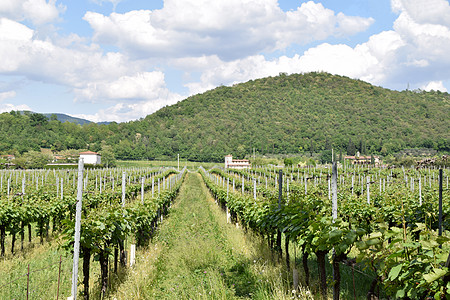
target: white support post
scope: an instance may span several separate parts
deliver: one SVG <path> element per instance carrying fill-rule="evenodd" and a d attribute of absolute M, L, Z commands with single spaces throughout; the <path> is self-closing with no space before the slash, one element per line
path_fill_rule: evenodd
<path fill-rule="evenodd" d="M 338 163 L 334 162 L 332 164 L 332 177 L 331 181 L 332 197 L 332 213 L 333 223 L 337 218 L 337 164 Z"/>
<path fill-rule="evenodd" d="M 142 177 L 141 180 L 141 201 L 144 206 L 144 185 L 145 177 Z"/>
<path fill-rule="evenodd" d="M 305 184 L 305 195 L 307 195 L 307 178 L 306 174 L 304 178 Z"/>
<path fill-rule="evenodd" d="M 367 197 L 367 202 L 370 206 L 370 176 L 367 176 L 367 185 L 366 189 Z"/>
<path fill-rule="evenodd" d="M 135 264 L 135 260 L 136 246 L 135 244 L 131 244 L 130 251 L 130 267 L 131 267 Z"/>
<path fill-rule="evenodd" d="M 419 204 L 421 207 L 422 203 L 422 189 L 421 180 L 421 176 L 419 176 Z"/>
<path fill-rule="evenodd" d="M 80 157 L 78 167 L 78 180 L 77 199 L 76 208 L 75 225 L 74 248 L 73 262 L 72 279 L 72 284 L 71 295 L 73 300 L 76 300 L 77 294 L 78 272 L 78 267 L 80 244 L 81 217 L 82 205 L 83 181 L 83 175 L 84 163 L 82 158 Z"/>
<path fill-rule="evenodd" d="M 331 181 L 332 180 L 328 179 L 328 199 L 331 200 Z"/>
<path fill-rule="evenodd" d="M 125 205 L 125 200 L 126 184 L 126 172 L 123 172 L 122 175 L 122 207 L 126 206 Z"/>

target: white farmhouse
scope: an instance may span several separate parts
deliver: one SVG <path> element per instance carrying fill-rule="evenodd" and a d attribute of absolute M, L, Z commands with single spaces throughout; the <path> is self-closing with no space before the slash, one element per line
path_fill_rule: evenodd
<path fill-rule="evenodd" d="M 87 152 L 81 152 L 80 155 L 80 159 L 83 158 L 84 162 L 84 164 L 92 164 L 94 165 L 101 164 L 101 155 L 95 152 L 89 151 L 85 151 Z"/>
<path fill-rule="evenodd" d="M 250 169 L 251 167 L 250 161 L 245 159 L 237 160 L 233 159 L 232 156 L 233 155 L 229 155 L 225 156 L 225 168 L 240 169 Z"/>

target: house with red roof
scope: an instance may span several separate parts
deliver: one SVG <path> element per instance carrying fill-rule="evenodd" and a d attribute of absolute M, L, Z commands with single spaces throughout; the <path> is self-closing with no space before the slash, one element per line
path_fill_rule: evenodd
<path fill-rule="evenodd" d="M 98 153 L 90 151 L 86 151 L 84 152 L 80 152 L 80 160 L 81 158 L 84 160 L 84 164 L 89 164 L 96 165 L 101 164 L 101 155 Z"/>

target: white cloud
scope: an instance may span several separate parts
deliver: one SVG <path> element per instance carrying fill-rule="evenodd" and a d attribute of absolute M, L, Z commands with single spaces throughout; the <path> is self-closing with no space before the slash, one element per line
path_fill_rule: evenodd
<path fill-rule="evenodd" d="M 280 72 L 293 73 L 316 71 L 323 71 L 365 80 L 373 84 L 400 88 L 404 88 L 408 82 L 416 86 L 424 82 L 431 82 L 424 87 L 442 90 L 446 89 L 439 78 L 450 79 L 450 26 L 448 26 L 448 3 L 442 0 L 433 2 L 441 10 L 424 11 L 424 16 L 420 15 L 420 10 L 415 9 L 413 4 L 424 5 L 424 1 L 417 0 L 413 1 L 392 1 L 392 8 L 400 14 L 394 24 L 394 30 L 381 32 L 370 37 L 367 42 L 359 44 L 354 47 L 342 44 L 333 45 L 325 43 L 309 49 L 302 55 L 295 55 L 291 57 L 284 56 L 267 61 L 261 54 L 227 62 L 219 60 L 216 56 L 203 57 L 197 60 L 199 66 L 206 66 L 199 82 L 190 82 L 186 84 L 191 93 L 198 93 L 215 87 L 220 84 L 232 84 L 266 76 L 274 76 Z M 186 60 L 180 59 L 176 63 L 193 64 L 197 61 L 191 58 Z M 347 28 L 352 27 L 349 21 Z"/>
<path fill-rule="evenodd" d="M 2 0 L 0 3 L 0 15 L 3 17 L 18 21 L 29 20 L 36 25 L 40 25 L 52 22 L 58 19 L 60 13 L 64 12 L 65 7 L 61 5 L 56 6 L 56 0 Z"/>
<path fill-rule="evenodd" d="M 447 92 L 447 90 L 444 86 L 442 81 L 432 81 L 423 86 L 422 87 L 423 90 L 428 91 L 434 90 L 435 91 Z"/>
<path fill-rule="evenodd" d="M 391 0 L 391 5 L 394 12 L 401 13 L 406 13 L 419 24 L 439 24 L 443 25 L 450 26 L 450 18 L 448 17 L 450 14 L 450 5 L 448 1 L 442 0 Z"/>
<path fill-rule="evenodd" d="M 106 109 L 100 109 L 97 113 L 93 114 L 78 114 L 73 116 L 77 117 L 87 119 L 94 122 L 109 121 L 123 122 L 131 120 L 135 120 L 144 117 L 149 114 L 153 113 L 165 106 L 174 104 L 181 100 L 182 100 L 181 96 L 174 94 L 170 94 L 168 98 L 160 98 L 130 103 L 125 103 L 121 102 L 114 105 Z"/>
<path fill-rule="evenodd" d="M 116 104 L 106 109 L 101 110 L 95 114 L 91 115 L 78 115 L 96 122 L 101 121 L 126 121 L 143 117 L 156 111 L 166 105 L 170 105 L 182 100 L 182 96 L 178 94 L 170 92 L 165 85 L 164 74 L 161 72 L 142 72 L 132 76 L 123 76 L 113 81 L 101 81 L 87 84 L 87 87 L 82 88 L 75 91 L 78 96 L 84 99 L 90 99 L 94 100 L 103 99 L 113 100 Z"/>
<path fill-rule="evenodd" d="M 48 40 L 42 40 L 36 37 L 33 30 L 17 22 L 2 18 L 0 22 L 0 55 L 6 63 L 0 64 L 0 75 L 20 75 L 32 80 L 58 84 L 67 87 L 74 92 L 77 100 L 110 103 L 119 103 L 98 114 L 109 120 L 125 121 L 134 118 L 138 118 L 152 112 L 165 105 L 175 103 L 180 100 L 181 96 L 168 90 L 165 84 L 164 74 L 159 71 L 152 72 L 142 71 L 145 67 L 145 63 L 141 62 L 131 61 L 121 53 L 109 52 L 105 54 L 97 47 L 79 46 L 71 48 L 58 45 Z M 70 44 L 79 40 L 76 35 L 58 44 Z"/>
<path fill-rule="evenodd" d="M 14 98 L 16 96 L 16 92 L 14 91 L 9 91 L 5 92 L 0 92 L 0 102 L 4 101 L 6 99 L 10 98 Z"/>
<path fill-rule="evenodd" d="M 26 110 L 30 111 L 32 110 L 29 106 L 24 104 L 20 105 L 16 105 L 8 103 L 0 103 L 0 113 L 13 111 L 21 111 Z"/>
<path fill-rule="evenodd" d="M 294 11 L 284 12 L 280 9 L 276 0 L 218 0 L 214 1 L 204 0 L 165 0 L 163 9 L 157 10 L 149 10 L 131 11 L 123 14 L 113 13 L 109 16 L 93 12 L 87 12 L 84 17 L 94 30 L 94 39 L 101 43 L 117 45 L 135 57 L 162 57 L 171 58 L 196 57 L 216 55 L 224 60 L 231 60 L 257 54 L 263 51 L 271 52 L 277 49 L 283 49 L 291 44 L 305 44 L 312 41 L 324 39 L 331 36 L 345 36 L 366 30 L 373 22 L 372 18 L 348 17 L 341 13 L 335 15 L 333 11 L 311 1 L 304 3 Z"/>
<path fill-rule="evenodd" d="M 104 54 L 96 47 L 86 47 L 82 49 L 75 49 L 63 47 L 57 45 L 48 40 L 43 40 L 39 39 L 34 36 L 34 31 L 19 23 L 4 18 L 0 20 L 0 57 L 6 62 L 0 65 L 0 74 L 21 75 L 33 80 L 59 84 L 73 88 L 83 88 L 90 82 L 113 80 L 121 76 L 132 74 L 137 72 L 139 68 L 138 64 L 131 62 L 123 55 L 119 53 L 111 52 Z"/>
<path fill-rule="evenodd" d="M 132 76 L 120 76 L 117 80 L 100 82 L 88 83 L 87 87 L 80 90 L 80 94 L 87 99 L 100 99 L 104 98 L 111 99 L 154 99 L 164 95 L 164 96 L 170 93 L 165 86 L 164 75 L 162 72 L 142 72 Z"/>
<path fill-rule="evenodd" d="M 376 84 L 384 82 L 391 66 L 397 60 L 397 50 L 405 44 L 395 32 L 387 31 L 371 37 L 368 42 L 358 45 L 353 48 L 344 44 L 336 45 L 325 43 L 313 48 L 308 49 L 302 56 L 296 55 L 289 57 L 284 56 L 271 60 L 266 60 L 262 54 L 230 62 L 217 62 L 217 58 L 211 56 L 209 65 L 213 66 L 203 72 L 200 82 L 193 82 L 186 84 L 192 94 L 199 93 L 212 88 L 221 84 L 227 85 L 267 76 L 274 76 L 282 72 L 289 73 L 299 73 L 317 71 L 322 71 L 361 79 Z"/>

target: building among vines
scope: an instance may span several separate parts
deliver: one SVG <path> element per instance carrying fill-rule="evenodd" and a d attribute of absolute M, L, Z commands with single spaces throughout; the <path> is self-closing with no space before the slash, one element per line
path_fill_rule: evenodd
<path fill-rule="evenodd" d="M 232 155 L 226 155 L 225 158 L 225 169 L 229 168 L 232 169 L 250 169 L 251 167 L 249 160 L 243 159 L 234 159 L 233 160 Z"/>
<path fill-rule="evenodd" d="M 80 159 L 83 158 L 84 162 L 84 164 L 91 164 L 96 165 L 101 164 L 101 155 L 95 152 L 89 151 L 85 151 L 87 152 L 81 152 L 80 155 Z"/>

